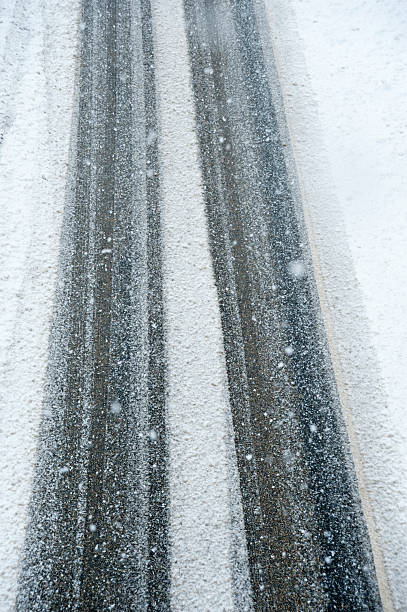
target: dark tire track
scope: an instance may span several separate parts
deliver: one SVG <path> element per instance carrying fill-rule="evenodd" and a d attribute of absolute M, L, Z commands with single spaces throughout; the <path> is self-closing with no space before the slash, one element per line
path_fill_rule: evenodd
<path fill-rule="evenodd" d="M 60 281 L 57 290 L 39 454 L 17 605 L 18 610 L 151 610 L 168 608 L 169 582 L 167 453 L 165 423 L 165 378 L 159 201 L 155 97 L 150 5 L 148 1 L 84 0 L 75 168 L 64 221 L 61 252 Z"/>
<path fill-rule="evenodd" d="M 147 219 L 148 230 L 147 251 L 149 264 L 148 289 L 149 372 L 148 387 L 149 409 L 148 413 L 149 463 L 149 511 L 148 520 L 150 527 L 148 533 L 148 576 L 150 608 L 154 610 L 169 609 L 170 574 L 168 529 L 169 521 L 169 496 L 167 480 L 167 460 L 168 456 L 165 411 L 165 354 L 163 320 L 164 320 L 161 233 L 158 170 L 159 166 L 158 151 L 158 133 L 151 6 L 150 0 L 143 0 L 141 13 L 143 33 L 144 69 L 144 103 L 147 110 L 146 119 L 146 133 Z"/>
<path fill-rule="evenodd" d="M 367 531 L 362 514 L 352 462 L 319 313 L 319 308 L 302 221 L 293 200 L 273 99 L 265 68 L 252 0 L 223 2 L 185 0 L 185 5 L 209 228 L 221 311 L 252 583 L 256 610 L 381 610 L 381 605 Z"/>

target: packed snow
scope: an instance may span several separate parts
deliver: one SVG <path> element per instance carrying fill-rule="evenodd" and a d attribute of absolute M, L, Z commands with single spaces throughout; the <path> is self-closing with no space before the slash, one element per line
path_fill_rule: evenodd
<path fill-rule="evenodd" d="M 246 570 L 246 576 L 239 576 L 242 601 L 250 601 L 247 555 L 235 452 L 233 445 L 225 360 L 219 307 L 210 250 L 195 123 L 195 115 L 182 0 L 152 1 L 155 39 L 156 78 L 161 130 L 159 145 L 161 161 L 163 261 L 168 370 L 168 405 L 170 500 L 170 533 L 172 552 L 171 583 L 171 606 L 175 611 L 207 609 L 233 610 L 235 582 L 233 558 L 237 554 Z"/>

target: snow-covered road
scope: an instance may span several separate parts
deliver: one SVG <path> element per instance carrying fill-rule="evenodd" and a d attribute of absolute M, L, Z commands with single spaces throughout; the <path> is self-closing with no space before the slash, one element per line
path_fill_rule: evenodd
<path fill-rule="evenodd" d="M 5 30 L 1 165 L 4 230 L 2 357 L 3 391 L 0 436 L 4 481 L 1 492 L 0 610 L 235 610 L 390 610 L 402 591 L 389 566 L 381 514 L 371 496 L 369 464 L 375 456 L 358 437 L 351 413 L 365 386 L 345 393 L 356 382 L 343 356 L 352 337 L 338 339 L 332 316 L 325 267 L 337 261 L 314 232 L 328 230 L 328 222 L 304 194 L 301 124 L 287 104 L 285 85 L 291 58 L 289 22 L 275 27 L 286 13 L 276 0 L 120 0 L 83 0 L 81 5 L 58 1 L 59 13 L 45 1 L 26 0 L 0 9 Z M 347 257 L 344 236 L 337 230 L 334 252 Z M 368 432 L 369 424 L 361 417 L 356 425 Z M 359 315 L 354 300 L 347 316 Z"/>

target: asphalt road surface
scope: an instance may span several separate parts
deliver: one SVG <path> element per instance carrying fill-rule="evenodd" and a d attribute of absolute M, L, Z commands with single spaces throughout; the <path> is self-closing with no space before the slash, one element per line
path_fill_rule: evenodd
<path fill-rule="evenodd" d="M 83 0 L 76 122 L 73 128 L 71 181 L 68 187 L 41 436 L 17 605 L 19 611 L 219 609 L 254 610 L 381 610 L 381 605 L 371 551 L 321 317 L 304 224 L 287 165 L 282 116 L 277 103 L 278 83 L 264 56 L 256 0 L 173 0 L 167 5 L 161 0 Z M 232 605 L 209 606 L 203 592 L 200 606 L 184 592 L 182 605 L 175 603 L 177 554 L 172 518 L 171 437 L 178 433 L 168 427 L 169 342 L 165 295 L 165 236 L 161 221 L 163 206 L 161 137 L 167 136 L 157 107 L 171 108 L 172 100 L 164 97 L 156 70 L 155 47 L 160 31 L 154 20 L 174 3 L 183 9 L 183 28 L 190 66 L 184 77 L 194 102 L 194 130 L 211 259 L 220 317 L 238 491 L 231 486 L 236 530 L 243 554 L 230 556 Z M 208 543 L 218 536 L 207 527 Z"/>

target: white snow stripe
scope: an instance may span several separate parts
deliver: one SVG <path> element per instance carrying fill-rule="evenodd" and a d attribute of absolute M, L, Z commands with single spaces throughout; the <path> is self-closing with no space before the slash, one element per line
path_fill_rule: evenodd
<path fill-rule="evenodd" d="M 172 610 L 234 610 L 233 578 L 231 565 L 232 545 L 230 498 L 230 467 L 228 457 L 228 421 L 230 415 L 220 314 L 210 254 L 195 125 L 193 99 L 182 0 L 152 0 L 155 47 L 157 91 L 159 101 L 162 202 L 163 263 L 168 361 L 168 406 L 170 498 L 170 538 L 172 549 L 171 586 Z M 233 478 L 237 478 L 237 467 L 234 459 Z"/>

